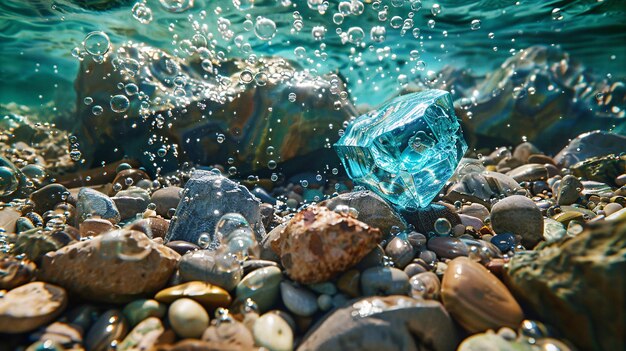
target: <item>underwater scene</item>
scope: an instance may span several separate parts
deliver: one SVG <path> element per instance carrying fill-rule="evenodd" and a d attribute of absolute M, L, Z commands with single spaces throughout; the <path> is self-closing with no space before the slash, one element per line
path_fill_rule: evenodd
<path fill-rule="evenodd" d="M 626 1 L 617 0 L 0 0 L 0 350 L 67 351 L 347 351 L 523 351 L 626 350 Z"/>

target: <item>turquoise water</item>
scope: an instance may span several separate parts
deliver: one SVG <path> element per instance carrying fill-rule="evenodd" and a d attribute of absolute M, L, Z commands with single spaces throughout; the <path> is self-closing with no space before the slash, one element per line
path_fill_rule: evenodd
<path fill-rule="evenodd" d="M 152 22 L 145 24 L 133 18 L 132 8 L 136 1 L 4 0 L 0 2 L 0 103 L 14 102 L 31 106 L 45 105 L 58 113 L 72 110 L 76 102 L 73 84 L 80 61 L 71 54 L 91 31 L 101 31 L 107 34 L 114 48 L 126 41 L 141 42 L 184 57 L 179 43 L 194 36 L 193 22 L 207 27 L 207 33 L 213 33 L 217 51 L 222 51 L 225 57 L 246 57 L 250 54 L 239 49 L 234 41 L 249 43 L 252 52 L 259 56 L 276 55 L 295 60 L 307 69 L 313 69 L 321 73 L 339 71 L 348 82 L 351 95 L 355 102 L 376 105 L 397 93 L 405 82 L 425 77 L 429 71 L 437 71 L 445 65 L 471 70 L 478 75 L 488 73 L 518 51 L 537 44 L 558 46 L 600 77 L 622 78 L 626 76 L 626 2 L 621 0 L 589 1 L 506 1 L 502 0 L 456 1 L 448 0 L 415 2 L 399 0 L 363 3 L 361 14 L 347 13 L 340 24 L 333 23 L 334 16 L 341 12 L 338 1 L 329 1 L 326 11 L 316 0 L 302 1 L 256 0 L 252 8 L 237 9 L 233 1 L 195 0 L 189 9 L 176 13 L 167 11 L 158 0 L 148 0 L 146 4 L 152 11 Z M 253 21 L 260 15 L 273 21 L 277 28 L 274 38 L 269 41 L 261 40 L 243 24 L 247 14 Z M 346 32 L 353 27 L 362 28 L 364 35 L 364 44 L 342 43 L 336 29 Z M 373 26 L 383 26 L 387 35 L 383 42 L 376 42 L 369 37 Z M 219 18 L 230 21 L 231 38 L 224 38 L 217 30 Z M 315 40 L 312 29 L 324 25 L 325 33 L 323 40 Z M 298 31 L 294 25 L 294 10 L 302 17 L 302 28 Z M 386 5 L 388 9 L 385 22 L 377 18 Z M 409 17 L 414 23 L 402 33 L 402 26 Z M 401 18 L 401 28 L 395 28 L 394 15 Z M 297 47 L 304 47 L 306 54 L 294 52 Z M 413 31 L 419 27 L 419 34 L 415 38 Z M 162 0 L 166 5 L 174 0 Z M 410 55 L 416 49 L 419 55 Z"/>

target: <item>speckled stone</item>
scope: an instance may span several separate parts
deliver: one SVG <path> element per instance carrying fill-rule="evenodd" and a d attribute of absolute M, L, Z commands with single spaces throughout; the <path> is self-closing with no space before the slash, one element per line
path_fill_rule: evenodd
<path fill-rule="evenodd" d="M 83 188 L 78 192 L 77 199 L 77 216 L 80 223 L 90 216 L 97 216 L 110 221 L 115 224 L 121 220 L 120 214 L 114 202 L 106 195 L 90 188 Z"/>
<path fill-rule="evenodd" d="M 540 210 L 532 200 L 524 196 L 518 195 L 514 195 L 503 199 L 493 205 L 491 213 L 491 221 L 493 230 L 499 234 L 506 233 L 510 233 L 521 236 L 521 241 L 524 246 L 529 249 L 535 246 L 538 242 L 542 240 L 543 226 L 543 217 Z"/>
<path fill-rule="evenodd" d="M 79 224 L 79 232 L 82 237 L 92 236 L 96 236 L 114 229 L 113 224 L 108 220 L 100 218 L 86 218 L 83 222 Z"/>
<path fill-rule="evenodd" d="M 9 256 L 0 257 L 0 289 L 5 289 L 9 290 L 28 283 L 35 275 L 36 265 L 31 261 L 25 258 L 21 260 L 12 255 L 7 255 Z"/>
<path fill-rule="evenodd" d="M 159 338 L 165 331 L 164 327 L 160 319 L 155 317 L 150 317 L 140 322 L 124 339 L 122 342 L 117 345 L 116 351 L 133 351 L 150 350 L 157 343 Z"/>
<path fill-rule="evenodd" d="M 361 274 L 361 290 L 364 296 L 383 295 L 383 296 L 392 295 L 407 295 L 410 289 L 409 284 L 409 278 L 405 272 L 399 269 L 391 267 L 374 267 L 366 270 Z"/>
<path fill-rule="evenodd" d="M 201 339 L 212 344 L 226 345 L 233 350 L 254 350 L 254 339 L 250 330 L 242 323 L 234 319 L 232 322 L 209 326 L 202 335 Z"/>
<path fill-rule="evenodd" d="M 339 214 L 323 207 L 309 207 L 295 215 L 280 234 L 280 237 L 271 242 L 272 249 L 278 254 L 288 276 L 295 281 L 307 284 L 326 281 L 354 265 L 376 246 L 382 235 L 379 230 L 346 215 Z"/>
<path fill-rule="evenodd" d="M 449 262 L 448 267 L 444 274 L 441 289 L 442 300 L 446 308 L 455 319 L 470 333 L 482 332 L 488 329 L 494 329 L 506 326 L 516 329 L 524 318 L 522 309 L 503 283 L 502 283 L 483 266 L 465 257 L 458 257 Z"/>
<path fill-rule="evenodd" d="M 52 321 L 63 312 L 67 304 L 67 295 L 64 289 L 58 286 L 41 282 L 33 282 L 13 289 L 9 291 L 0 298 L 0 333 L 21 333 L 33 330 Z"/>

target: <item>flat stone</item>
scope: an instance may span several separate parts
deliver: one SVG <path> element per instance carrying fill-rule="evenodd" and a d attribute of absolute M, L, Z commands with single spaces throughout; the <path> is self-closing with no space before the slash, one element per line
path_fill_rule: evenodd
<path fill-rule="evenodd" d="M 79 223 L 91 216 L 97 216 L 110 221 L 114 224 L 117 224 L 121 219 L 120 214 L 114 202 L 106 195 L 90 188 L 81 188 L 77 196 L 77 205 L 76 207 Z"/>
<path fill-rule="evenodd" d="M 396 206 L 403 209 L 427 206 L 434 198 L 453 174 L 459 162 L 467 149 L 467 145 L 463 137 L 460 125 L 455 115 L 452 99 L 448 92 L 440 90 L 427 90 L 421 92 L 399 96 L 378 109 L 361 116 L 349 125 L 342 137 L 334 146 L 350 178 L 356 182 L 365 186 Z"/>
<path fill-rule="evenodd" d="M 181 199 L 182 188 L 175 186 L 171 186 L 163 188 L 157 190 L 152 193 L 151 200 L 156 206 L 156 213 L 165 218 L 171 218 L 170 210 L 172 209 L 175 211 L 179 204 Z"/>
<path fill-rule="evenodd" d="M 121 343 L 127 334 L 129 329 L 128 323 L 121 312 L 115 308 L 107 311 L 101 315 L 89 330 L 85 338 L 85 345 L 88 351 L 108 351 L 112 343 Z"/>
<path fill-rule="evenodd" d="M 310 291 L 302 287 L 297 286 L 287 280 L 280 283 L 280 289 L 282 300 L 288 310 L 297 316 L 308 317 L 313 315 L 318 309 L 317 300 L 317 296 Z"/>
<path fill-rule="evenodd" d="M 490 215 L 489 210 L 484 205 L 477 203 L 472 203 L 468 205 L 463 205 L 459 211 L 458 210 L 459 215 L 463 214 L 464 215 L 471 216 L 479 219 L 483 221 Z"/>
<path fill-rule="evenodd" d="M 240 281 L 244 270 L 224 270 L 219 267 L 217 254 L 213 251 L 203 250 L 189 251 L 181 257 L 179 265 L 179 272 L 183 281 L 200 281 L 216 285 L 228 291 L 232 290 Z"/>
<path fill-rule="evenodd" d="M 465 257 L 458 257 L 449 262 L 448 267 L 443 276 L 441 290 L 442 300 L 446 308 L 454 318 L 466 330 L 471 333 L 481 332 L 490 329 L 496 329 L 504 326 L 516 329 L 522 321 L 524 316 L 521 308 L 504 284 L 492 274 L 483 266 Z"/>
<path fill-rule="evenodd" d="M 199 303 L 208 310 L 213 310 L 219 307 L 228 307 L 231 302 L 231 298 L 228 292 L 220 287 L 203 282 L 197 281 L 193 281 L 166 288 L 158 292 L 155 296 L 155 300 L 169 304 L 180 298 L 189 298 Z"/>
<path fill-rule="evenodd" d="M 507 173 L 508 176 L 512 177 L 515 181 L 520 182 L 527 181 L 525 182 L 534 181 L 547 180 L 549 176 L 548 171 L 546 167 L 540 164 L 525 164 L 515 168 Z"/>
<path fill-rule="evenodd" d="M 39 341 L 44 343 L 48 342 L 56 343 L 63 346 L 64 350 L 71 349 L 78 349 L 82 347 L 83 341 L 83 331 L 80 327 L 75 325 L 57 321 L 50 324 L 39 332 L 31 334 L 31 337 L 36 337 Z"/>
<path fill-rule="evenodd" d="M 96 236 L 109 231 L 113 230 L 114 228 L 113 224 L 108 220 L 100 218 L 86 218 L 83 222 L 79 224 L 79 232 L 82 237 L 92 236 Z"/>
<path fill-rule="evenodd" d="M 572 238 L 541 246 L 535 250 L 519 252 L 509 261 L 505 276 L 505 280 L 511 291 L 545 322 L 558 330 L 580 350 L 620 350 L 626 343 L 626 336 L 623 332 L 626 327 L 626 277 L 623 273 L 626 269 L 626 217 L 620 220 L 589 223 L 583 232 Z"/>
<path fill-rule="evenodd" d="M 458 342 L 455 327 L 447 312 L 439 302 L 431 300 L 418 300 L 405 296 L 391 296 L 387 297 L 371 297 L 358 300 L 329 314 L 315 325 L 304 337 L 297 351 L 325 350 L 330 351 L 356 350 L 365 351 L 402 350 L 417 350 L 454 351 Z"/>
<path fill-rule="evenodd" d="M 468 201 L 481 204 L 490 209 L 493 200 L 499 199 L 504 196 L 508 196 L 518 194 L 525 194 L 526 192 L 519 184 L 519 183 L 509 176 L 496 172 L 485 172 L 481 173 L 470 173 L 465 175 L 458 181 L 449 188 L 445 198 L 452 203 L 459 201 L 464 202 Z"/>
<path fill-rule="evenodd" d="M 145 180 L 151 180 L 147 173 L 142 170 L 136 169 L 123 169 L 117 173 L 115 177 L 112 182 L 113 185 L 120 184 L 122 191 L 128 189 L 129 187 L 136 186 L 140 181 Z"/>
<path fill-rule="evenodd" d="M 366 270 L 361 274 L 361 290 L 364 296 L 383 295 L 381 296 L 396 295 L 407 295 L 410 289 L 409 284 L 409 278 L 405 272 L 399 269 L 391 267 L 374 267 Z"/>
<path fill-rule="evenodd" d="M 510 233 L 521 236 L 523 245 L 529 249 L 535 246 L 538 242 L 542 240 L 543 226 L 543 218 L 541 211 L 533 201 L 525 196 L 518 195 L 514 195 L 505 198 L 499 201 L 492 207 L 491 214 L 491 222 L 493 230 L 497 233 Z"/>
<path fill-rule="evenodd" d="M 103 234 L 92 239 L 72 244 L 54 252 L 50 252 L 43 257 L 40 269 L 40 279 L 63 286 L 71 292 L 89 300 L 108 302 L 125 302 L 156 291 L 163 287 L 174 272 L 177 262 L 180 257 L 176 252 L 151 240 L 143 233 L 126 229 L 122 229 Z"/>
<path fill-rule="evenodd" d="M 323 202 L 319 204 L 333 210 L 340 205 L 344 205 L 358 210 L 358 220 L 381 230 L 385 236 L 391 232 L 393 227 L 397 227 L 398 230 L 403 230 L 407 227 L 401 216 L 382 198 L 374 192 L 367 190 L 344 193 Z"/>
<path fill-rule="evenodd" d="M 469 253 L 469 249 L 465 243 L 457 238 L 451 237 L 433 237 L 429 239 L 427 245 L 428 249 L 436 253 L 439 258 L 445 258 L 452 259 L 456 257 L 463 256 L 467 256 Z"/>
<path fill-rule="evenodd" d="M 63 288 L 58 286 L 41 282 L 33 282 L 13 289 L 4 294 L 0 300 L 0 333 L 10 333 L 10 334 L 27 332 L 35 329 L 52 321 L 62 313 L 66 306 L 68 301 L 66 292 Z"/>
<path fill-rule="evenodd" d="M 300 283 L 308 284 L 326 281 L 356 264 L 374 248 L 382 236 L 380 230 L 371 227 L 345 214 L 340 214 L 322 207 L 316 207 L 312 206 L 296 214 L 280 233 L 280 236 L 271 242 L 272 249 L 279 255 L 283 266 L 287 274 L 291 279 Z"/>
<path fill-rule="evenodd" d="M 581 134 L 574 139 L 566 146 L 554 157 L 554 161 L 561 167 L 568 167 L 592 157 L 603 156 L 610 154 L 618 154 L 624 151 L 624 146 L 626 143 L 626 137 L 621 135 L 599 130 Z"/>
<path fill-rule="evenodd" d="M 229 213 L 237 213 L 242 215 L 250 224 L 256 236 L 256 240 L 260 242 L 265 233 L 261 218 L 260 201 L 250 193 L 248 189 L 220 175 L 207 171 L 198 170 L 194 172 L 183 190 L 183 198 L 177 208 L 175 215 L 172 219 L 165 241 L 182 240 L 197 244 L 200 234 L 207 233 L 211 239 L 208 249 L 215 249 L 219 244 L 219 239 L 215 235 L 215 226 L 222 215 Z"/>

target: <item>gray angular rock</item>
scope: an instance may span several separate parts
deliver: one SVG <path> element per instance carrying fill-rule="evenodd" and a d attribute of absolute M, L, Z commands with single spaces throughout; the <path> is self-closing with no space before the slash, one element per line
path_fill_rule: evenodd
<path fill-rule="evenodd" d="M 507 175 L 495 172 L 485 172 L 481 173 L 470 173 L 463 176 L 462 178 L 449 188 L 445 197 L 449 202 L 462 201 L 462 202 L 469 201 L 481 204 L 490 209 L 492 199 L 498 199 L 503 196 L 508 196 L 516 194 L 524 194 L 527 192 L 514 179 Z"/>
<path fill-rule="evenodd" d="M 109 220 L 116 225 L 121 219 L 120 214 L 113 200 L 106 195 L 100 192 L 90 188 L 83 188 L 78 192 L 77 199 L 77 203 L 76 207 L 78 220 L 80 223 L 90 216 L 98 216 L 101 218 Z"/>
<path fill-rule="evenodd" d="M 408 351 L 426 350 L 441 351 L 454 351 L 457 344 L 457 335 L 451 319 L 448 314 L 440 303 L 432 300 L 418 300 L 404 296 L 390 296 L 388 297 L 374 297 L 362 299 L 336 310 L 321 321 L 305 336 L 297 351 L 321 350 L 328 351 L 352 350 L 367 351 L 389 351 L 393 350 Z"/>
<path fill-rule="evenodd" d="M 500 234 L 505 233 L 510 233 L 521 236 L 521 241 L 524 246 L 529 249 L 535 246 L 538 242 L 542 240 L 544 222 L 541 211 L 533 201 L 525 196 L 518 195 L 514 195 L 503 199 L 496 203 L 492 208 L 491 215 L 492 227 L 496 233 Z"/>
<path fill-rule="evenodd" d="M 111 198 L 115 203 L 119 211 L 122 220 L 131 218 L 145 210 L 150 202 L 150 196 L 146 190 L 135 186 L 132 186 L 127 189 L 118 192 L 115 196 Z"/>
<path fill-rule="evenodd" d="M 319 204 L 333 210 L 340 205 L 345 205 L 354 208 L 358 211 L 358 215 L 357 219 L 369 225 L 380 229 L 384 235 L 388 234 L 393 226 L 397 226 L 401 231 L 407 227 L 400 215 L 383 199 L 378 195 L 373 192 L 368 190 L 345 193 L 325 201 Z"/>
<path fill-rule="evenodd" d="M 603 156 L 610 154 L 619 154 L 625 151 L 626 140 L 626 136 L 616 134 L 604 131 L 591 131 L 593 132 L 584 133 L 578 136 L 574 139 L 557 154 L 554 158 L 555 163 L 562 167 L 568 167 L 592 157 Z"/>
<path fill-rule="evenodd" d="M 208 233 L 211 239 L 208 249 L 215 249 L 219 244 L 219 240 L 214 233 L 216 225 L 221 216 L 227 213 L 238 213 L 247 219 L 255 233 L 256 238 L 259 243 L 265 234 L 260 211 L 260 201 L 250 193 L 247 188 L 213 172 L 199 170 L 194 172 L 183 190 L 183 197 L 178 206 L 170 224 L 168 232 L 165 238 L 165 242 L 176 240 L 182 240 L 196 244 L 201 234 Z"/>
<path fill-rule="evenodd" d="M 579 199 L 583 186 L 580 180 L 574 176 L 570 175 L 566 175 L 560 182 L 557 192 L 557 203 L 560 205 L 570 205 L 574 203 Z"/>

